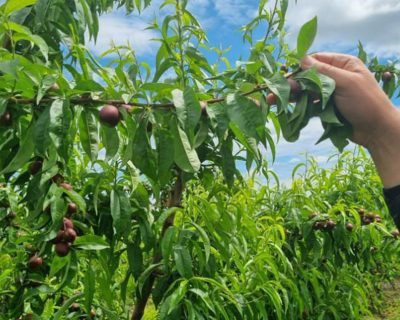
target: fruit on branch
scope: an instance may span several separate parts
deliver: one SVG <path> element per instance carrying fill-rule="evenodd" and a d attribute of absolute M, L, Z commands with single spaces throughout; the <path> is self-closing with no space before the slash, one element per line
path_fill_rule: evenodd
<path fill-rule="evenodd" d="M 316 212 L 314 212 L 310 214 L 308 218 L 310 219 L 308 220 L 311 220 L 317 217 L 318 215 L 318 213 Z"/>
<path fill-rule="evenodd" d="M 267 96 L 267 100 L 266 98 L 268 105 L 273 106 L 271 105 L 276 105 L 277 103 L 277 96 L 273 93 L 269 93 Z"/>
<path fill-rule="evenodd" d="M 64 182 L 64 178 L 61 174 L 57 174 L 51 178 L 51 181 L 55 183 L 60 183 Z"/>
<path fill-rule="evenodd" d="M 60 242 L 55 245 L 55 251 L 57 255 L 61 257 L 65 257 L 69 253 L 70 249 L 70 243 Z"/>
<path fill-rule="evenodd" d="M 67 228 L 73 229 L 74 227 L 73 223 L 70 219 L 66 218 L 64 218 L 63 223 L 64 229 L 69 229 Z"/>
<path fill-rule="evenodd" d="M 400 233 L 399 230 L 395 230 L 391 232 L 391 235 L 396 239 L 400 237 Z"/>
<path fill-rule="evenodd" d="M 34 175 L 41 171 L 43 164 L 44 163 L 40 160 L 33 161 L 30 165 L 28 170 L 31 175 Z"/>
<path fill-rule="evenodd" d="M 333 230 L 336 226 L 336 222 L 332 220 L 328 220 L 325 227 L 326 227 L 327 230 Z"/>
<path fill-rule="evenodd" d="M 40 267 L 43 263 L 43 259 L 40 257 L 36 255 L 35 255 L 31 257 L 28 262 L 28 265 L 30 269 L 34 269 Z"/>
<path fill-rule="evenodd" d="M 73 188 L 71 184 L 65 182 L 61 182 L 63 183 L 60 183 L 60 187 L 66 190 L 71 191 L 73 190 Z"/>
<path fill-rule="evenodd" d="M 7 111 L 0 116 L 0 126 L 5 127 L 10 127 L 12 124 L 12 114 L 8 111 Z"/>
<path fill-rule="evenodd" d="M 289 77 L 288 82 L 290 86 L 290 100 L 291 102 L 295 102 L 298 99 L 301 92 L 301 88 L 300 84 L 295 80 L 290 78 Z"/>
<path fill-rule="evenodd" d="M 70 242 L 71 242 L 71 243 L 75 241 L 77 237 L 77 235 L 74 229 L 70 228 L 67 228 L 65 231 L 65 235 L 64 237 L 65 241 Z"/>
<path fill-rule="evenodd" d="M 364 225 L 368 225 L 372 223 L 371 219 L 370 219 L 367 217 L 363 217 L 362 221 Z"/>
<path fill-rule="evenodd" d="M 72 202 L 68 204 L 67 210 L 68 214 L 72 214 L 76 213 L 78 208 L 76 204 Z"/>
<path fill-rule="evenodd" d="M 365 212 L 365 209 L 361 208 L 356 211 L 358 212 L 360 216 L 364 216 Z"/>
<path fill-rule="evenodd" d="M 102 122 L 111 127 L 113 127 L 117 126 L 120 120 L 120 116 L 118 108 L 112 105 L 105 105 L 100 111 L 99 115 L 101 122 Z"/>
<path fill-rule="evenodd" d="M 316 230 L 322 230 L 324 227 L 325 229 L 326 223 L 323 221 L 318 221 L 314 223 L 313 228 Z"/>
<path fill-rule="evenodd" d="M 389 82 L 391 79 L 392 81 L 393 75 L 390 71 L 387 71 L 383 73 L 382 76 L 382 80 L 385 82 Z"/>
<path fill-rule="evenodd" d="M 73 303 L 70 307 L 70 311 L 72 312 L 76 312 L 80 310 L 80 305 L 77 303 Z"/>
<path fill-rule="evenodd" d="M 284 64 L 280 67 L 280 70 L 285 73 L 289 73 L 287 72 L 289 71 L 287 66 Z"/>
<path fill-rule="evenodd" d="M 14 220 L 17 216 L 16 212 L 12 211 L 7 214 L 7 218 L 10 220 Z"/>
<path fill-rule="evenodd" d="M 354 227 L 353 228 L 353 224 L 349 223 L 346 224 L 346 229 L 347 231 L 352 232 Z"/>
<path fill-rule="evenodd" d="M 54 244 L 61 242 L 63 242 L 65 238 L 65 231 L 63 230 L 59 230 L 56 237 L 53 239 L 53 243 L 56 243 Z"/>
<path fill-rule="evenodd" d="M 382 222 L 382 220 L 381 216 L 377 214 L 377 216 L 376 214 L 374 218 L 375 222 L 381 223 L 379 222 Z"/>

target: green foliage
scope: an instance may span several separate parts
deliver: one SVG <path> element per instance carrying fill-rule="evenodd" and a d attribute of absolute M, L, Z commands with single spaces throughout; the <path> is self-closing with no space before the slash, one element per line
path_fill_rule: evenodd
<path fill-rule="evenodd" d="M 108 319 L 147 318 L 174 319 L 322 319 L 357 318 L 378 304 L 375 293 L 381 282 L 398 274 L 398 242 L 390 235 L 378 178 L 365 154 L 340 156 L 334 170 L 321 170 L 311 158 L 304 165 L 307 170 L 303 177 L 297 177 L 290 188 L 279 188 L 279 178 L 270 170 L 261 152 L 261 146 L 274 156 L 278 153 L 272 129 L 289 141 L 295 141 L 311 117 L 319 117 L 326 131 L 320 140 L 328 138 L 342 151 L 352 130 L 338 113 L 333 101 L 334 81 L 313 71 L 298 70 L 298 59 L 310 49 L 316 33 L 316 18 L 300 29 L 297 51 L 290 50 L 285 42 L 285 16 L 289 1 L 276 1 L 272 9 L 266 1 L 260 1 L 258 15 L 243 28 L 243 39 L 251 44 L 249 58 L 232 67 L 223 50 L 209 47 L 204 31 L 183 0 L 163 1 L 168 13 L 161 21 L 154 20 L 149 28 L 158 34 L 159 47 L 155 56 L 154 73 L 150 65 L 137 59 L 134 49 L 127 46 L 113 47 L 97 59 L 85 47 L 85 33 L 96 40 L 100 14 L 123 6 L 128 14 L 141 11 L 151 3 L 146 0 L 47 0 L 25 1 L 7 0 L 0 8 L 0 287 L 0 315 L 1 319 L 33 318 L 54 319 L 93 317 Z M 394 78 L 384 83 L 384 90 L 392 97 L 398 88 L 398 71 L 393 64 L 381 65 L 377 58 L 369 59 L 359 44 L 360 54 L 380 81 L 384 71 L 391 71 Z M 99 113 L 104 104 L 118 107 L 117 127 L 111 127 L 100 121 Z M 364 225 L 356 210 L 359 206 L 381 213 L 385 222 Z M 238 168 L 241 161 L 254 174 L 264 173 L 266 181 L 261 187 L 246 181 Z M 307 219 L 311 211 L 320 211 L 319 220 L 335 219 L 334 229 L 312 230 L 316 220 Z M 255 40 L 252 32 L 266 24 L 264 39 Z M 268 105 L 265 96 L 268 92 L 277 95 L 277 106 Z M 33 255 L 42 258 L 43 264 L 33 267 L 28 262 Z M 288 78 L 300 85 L 298 96 L 294 97 Z M 215 52 L 219 59 L 214 63 L 207 60 L 207 52 Z M 71 227 L 78 234 L 75 240 L 65 236 Z M 345 229 L 345 223 L 350 221 L 356 230 L 350 234 Z M 284 62 L 292 71 L 291 75 L 279 70 Z M 55 248 L 60 243 L 68 251 L 61 255 Z M 105 57 L 108 64 L 98 62 Z"/>

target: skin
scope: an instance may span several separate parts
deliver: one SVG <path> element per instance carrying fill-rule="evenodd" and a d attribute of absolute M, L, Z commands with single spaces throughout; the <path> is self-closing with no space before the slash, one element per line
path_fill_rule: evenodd
<path fill-rule="evenodd" d="M 354 131 L 352 141 L 367 148 L 371 155 L 385 188 L 390 188 L 400 184 L 400 168 L 399 164 L 400 158 L 400 111 L 395 107 L 376 81 L 374 77 L 361 60 L 351 55 L 332 53 L 317 53 L 302 59 L 301 63 L 302 69 L 316 68 L 318 72 L 333 78 L 336 82 L 335 102 L 342 115 L 352 124 Z"/>

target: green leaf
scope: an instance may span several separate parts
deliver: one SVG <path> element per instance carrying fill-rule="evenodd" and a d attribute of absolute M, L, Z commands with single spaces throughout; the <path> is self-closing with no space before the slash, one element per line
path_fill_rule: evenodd
<path fill-rule="evenodd" d="M 317 17 L 315 17 L 303 25 L 299 33 L 297 40 L 297 58 L 301 58 L 306 55 L 308 51 L 312 45 L 316 36 L 317 31 L 318 21 Z"/>
<path fill-rule="evenodd" d="M 174 138 L 174 159 L 176 163 L 183 171 L 191 173 L 197 172 L 200 168 L 201 164 L 195 149 L 194 150 L 191 146 L 188 138 L 186 134 L 178 125 L 176 120 L 171 120 L 170 128 Z"/>
<path fill-rule="evenodd" d="M 87 310 L 90 310 L 92 306 L 95 290 L 95 273 L 93 269 L 93 266 L 91 257 L 90 256 L 87 265 L 87 269 L 85 270 L 84 283 L 84 287 L 85 305 Z"/>
<path fill-rule="evenodd" d="M 265 127 L 265 124 L 263 114 L 260 107 L 257 106 L 253 101 L 238 94 L 229 94 L 226 99 L 227 103 L 227 113 L 229 117 L 230 121 L 234 122 L 238 128 L 248 136 L 259 140 L 259 135 L 257 129 Z"/>
<path fill-rule="evenodd" d="M 20 146 L 15 156 L 7 166 L 7 167 L 2 170 L 1 173 L 2 174 L 11 172 L 16 171 L 22 168 L 30 159 L 32 155 L 34 150 L 33 131 L 34 126 L 30 124 L 30 126 L 22 139 Z"/>
<path fill-rule="evenodd" d="M 98 125 L 94 114 L 89 110 L 84 109 L 81 113 L 79 120 L 79 136 L 82 147 L 86 154 L 88 155 L 92 162 L 95 162 L 97 159 L 99 149 L 98 144 L 99 144 L 98 129 Z"/>
<path fill-rule="evenodd" d="M 38 1 L 36 0 L 7 0 L 6 2 L 0 9 L 3 10 L 4 14 L 7 16 L 11 15 L 14 12 L 22 9 L 28 6 L 35 4 Z"/>
<path fill-rule="evenodd" d="M 110 202 L 111 215 L 113 219 L 113 226 L 115 230 L 116 235 L 119 236 L 123 234 L 130 229 L 130 217 L 131 209 L 128 197 L 120 190 L 111 189 Z"/>
<path fill-rule="evenodd" d="M 180 275 L 185 278 L 189 278 L 193 277 L 192 263 L 192 259 L 188 248 L 180 245 L 176 245 L 173 249 L 176 267 Z"/>
<path fill-rule="evenodd" d="M 109 248 L 109 245 L 102 237 L 94 235 L 85 235 L 77 238 L 74 243 L 73 246 L 80 249 L 87 250 L 101 250 Z"/>
<path fill-rule="evenodd" d="M 162 239 L 161 244 L 161 250 L 164 261 L 164 263 L 167 263 L 171 254 L 177 231 L 176 227 L 172 226 L 167 229 Z"/>
<path fill-rule="evenodd" d="M 119 149 L 119 136 L 116 128 L 111 128 L 107 126 L 101 126 L 102 137 L 102 141 L 104 146 L 106 150 L 106 158 L 108 159 L 112 159 L 117 153 Z"/>
<path fill-rule="evenodd" d="M 181 127 L 184 129 L 190 140 L 192 147 L 194 143 L 194 130 L 201 117 L 201 107 L 199 102 L 196 97 L 195 93 L 192 88 L 188 87 L 183 92 L 177 89 L 172 91 L 173 101 L 176 108 L 177 117 Z"/>
<path fill-rule="evenodd" d="M 69 102 L 65 100 L 55 100 L 52 104 L 50 110 L 50 116 L 49 131 L 50 137 L 56 148 L 59 155 L 67 161 L 68 156 L 69 138 L 68 131 L 70 127 L 71 118 L 71 111 L 69 106 Z"/>

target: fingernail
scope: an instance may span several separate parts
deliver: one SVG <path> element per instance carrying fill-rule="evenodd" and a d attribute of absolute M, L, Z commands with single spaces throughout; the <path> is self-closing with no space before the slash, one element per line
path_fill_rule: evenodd
<path fill-rule="evenodd" d="M 300 63 L 302 68 L 303 69 L 307 69 L 312 67 L 315 63 L 315 59 L 310 56 L 305 56 L 301 61 Z"/>

